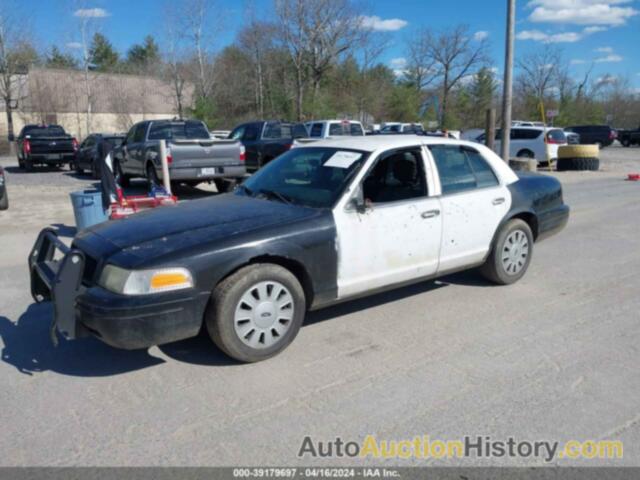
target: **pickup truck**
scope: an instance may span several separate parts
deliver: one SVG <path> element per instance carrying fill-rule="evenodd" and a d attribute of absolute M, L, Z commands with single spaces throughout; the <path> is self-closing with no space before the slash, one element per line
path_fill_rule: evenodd
<path fill-rule="evenodd" d="M 69 338 L 93 335 L 116 348 L 139 349 L 196 336 L 205 326 L 214 343 L 231 357 L 248 363 L 263 360 L 283 351 L 295 338 L 308 311 L 477 266 L 488 280 L 501 286 L 515 283 L 526 274 L 538 242 L 562 229 L 569 219 L 569 207 L 563 203 L 561 183 L 554 177 L 528 172 L 514 173 L 502 159 L 483 145 L 442 138 L 406 135 L 327 139 L 289 150 L 248 178 L 236 191 L 99 224 L 79 232 L 69 248 L 51 228 L 42 230 L 28 259 L 33 299 L 54 302 L 52 335 L 62 332 Z M 405 332 L 400 326 L 397 332 L 389 328 L 390 341 L 402 342 Z M 530 285 L 545 281 L 542 275 L 529 278 Z"/>
<path fill-rule="evenodd" d="M 635 130 L 619 130 L 617 138 L 624 147 L 629 147 L 632 145 L 640 145 L 640 127 Z"/>
<path fill-rule="evenodd" d="M 306 122 L 306 125 L 310 138 L 323 139 L 335 137 L 352 136 L 365 136 L 365 131 L 361 123 L 362 122 L 349 120 L 321 120 L 317 121 Z"/>
<path fill-rule="evenodd" d="M 229 138 L 241 141 L 246 150 L 246 159 L 247 169 L 251 171 L 257 170 L 291 148 L 295 140 L 308 137 L 307 131 L 304 125 L 288 123 L 277 121 L 254 121 L 239 125 L 234 129 L 229 136 Z"/>
<path fill-rule="evenodd" d="M 17 139 L 17 159 L 20 168 L 31 172 L 35 164 L 41 164 L 59 166 L 70 163 L 75 157 L 78 147 L 78 143 L 76 139 L 70 135 L 59 125 L 44 125 L 30 124 L 23 127 Z"/>
<path fill-rule="evenodd" d="M 161 140 L 166 140 L 170 182 L 195 185 L 204 181 L 214 182 L 219 191 L 226 191 L 246 174 L 244 148 L 239 141 L 212 139 L 204 123 L 196 120 L 149 120 L 140 122 L 132 126 L 119 148 L 114 150 L 114 171 L 121 186 L 127 187 L 131 178 L 136 177 L 146 178 L 150 184 L 159 184 L 162 178 L 162 167 L 159 152 Z"/>

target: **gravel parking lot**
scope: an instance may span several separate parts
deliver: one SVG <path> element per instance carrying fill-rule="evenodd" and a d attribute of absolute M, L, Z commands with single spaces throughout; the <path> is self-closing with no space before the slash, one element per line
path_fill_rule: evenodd
<path fill-rule="evenodd" d="M 50 305 L 31 302 L 26 258 L 40 228 L 55 224 L 63 235 L 73 236 L 73 219 L 68 192 L 92 186 L 93 181 L 66 170 L 39 171 L 29 174 L 18 171 L 14 158 L 2 157 L 0 163 L 6 167 L 10 209 L 0 213 L 0 426 L 0 465 L 317 465 L 360 464 L 358 459 L 299 459 L 296 455 L 306 434 L 317 440 L 362 440 L 368 433 L 390 440 L 426 435 L 444 440 L 477 435 L 528 440 L 621 439 L 625 447 L 622 461 L 580 460 L 579 465 L 640 465 L 640 295 L 640 182 L 625 181 L 627 172 L 640 172 L 640 149 L 613 147 L 602 151 L 602 171 L 553 173 L 565 184 L 565 200 L 573 210 L 565 231 L 537 245 L 531 267 L 522 281 L 510 287 L 492 287 L 473 272 L 454 275 L 312 313 L 295 342 L 281 355 L 260 364 L 241 365 L 231 361 L 216 349 L 206 336 L 140 351 L 117 351 L 94 339 L 63 341 L 56 349 L 49 340 Z M 425 461 L 429 464 L 541 465 L 541 459 Z M 215 190 L 205 187 L 178 192 L 186 199 L 214 194 Z M 394 460 L 396 465 L 416 465 L 419 460 Z"/>

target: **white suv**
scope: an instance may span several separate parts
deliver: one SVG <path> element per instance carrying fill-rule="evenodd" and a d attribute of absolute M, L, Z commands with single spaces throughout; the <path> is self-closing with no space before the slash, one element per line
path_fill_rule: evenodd
<path fill-rule="evenodd" d="M 565 134 L 562 129 L 556 128 L 530 127 L 515 127 L 511 129 L 510 142 L 510 149 L 509 156 L 511 157 L 536 159 L 540 162 L 547 162 L 548 159 L 555 160 L 558 156 L 558 148 L 563 145 L 567 145 L 567 139 Z M 494 151 L 499 153 L 501 149 L 501 130 L 497 130 L 494 145 Z M 475 140 L 479 143 L 485 143 L 485 135 L 483 133 Z"/>
<path fill-rule="evenodd" d="M 357 121 L 345 120 L 320 120 L 305 123 L 310 138 L 328 138 L 342 136 L 364 136 L 365 132 L 361 123 Z"/>

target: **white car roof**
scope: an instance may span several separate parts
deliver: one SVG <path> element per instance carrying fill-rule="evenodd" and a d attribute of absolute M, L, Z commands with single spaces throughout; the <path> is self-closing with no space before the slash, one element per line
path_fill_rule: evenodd
<path fill-rule="evenodd" d="M 441 137 L 433 137 L 421 135 L 372 135 L 368 136 L 348 136 L 336 137 L 320 140 L 316 142 L 302 144 L 301 147 L 324 147 L 350 149 L 364 151 L 370 153 L 379 150 L 410 147 L 421 144 L 429 145 L 436 144 L 445 144 L 468 145 L 475 148 L 478 144 L 476 143 Z"/>

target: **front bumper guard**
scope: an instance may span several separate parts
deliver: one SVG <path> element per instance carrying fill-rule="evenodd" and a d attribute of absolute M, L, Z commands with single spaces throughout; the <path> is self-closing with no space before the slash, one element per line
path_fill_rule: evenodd
<path fill-rule="evenodd" d="M 28 262 L 31 280 L 31 293 L 34 300 L 38 303 L 51 300 L 54 309 L 54 313 L 50 331 L 52 341 L 56 346 L 58 342 L 56 330 L 60 331 L 67 339 L 74 339 L 86 335 L 85 329 L 76 320 L 76 298 L 85 291 L 82 281 L 85 263 L 85 256 L 82 251 L 68 247 L 59 238 L 55 230 L 48 228 L 41 231 L 29 255 Z"/>

